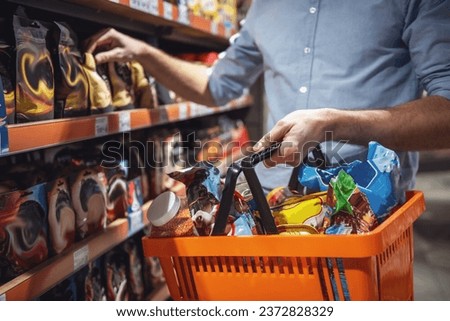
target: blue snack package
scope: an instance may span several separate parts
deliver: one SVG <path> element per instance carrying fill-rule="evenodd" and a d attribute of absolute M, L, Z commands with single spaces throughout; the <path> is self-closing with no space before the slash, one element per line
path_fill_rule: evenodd
<path fill-rule="evenodd" d="M 358 188 L 367 196 L 370 206 L 375 214 L 379 223 L 385 220 L 390 213 L 390 210 L 399 203 L 403 202 L 404 198 L 404 192 L 399 188 L 400 170 L 400 164 L 399 159 L 395 152 L 387 148 L 376 142 L 369 142 L 367 158 L 364 162 L 357 160 L 344 165 L 331 168 L 322 169 L 303 165 L 300 168 L 298 177 L 300 184 L 313 191 L 326 191 L 332 178 L 336 177 L 341 169 L 352 176 Z"/>
<path fill-rule="evenodd" d="M 221 192 L 220 173 L 218 169 L 208 162 L 200 162 L 193 167 L 169 173 L 169 177 L 181 182 L 186 185 L 186 192 L 191 215 L 192 217 L 198 210 L 209 212 L 221 201 Z"/>

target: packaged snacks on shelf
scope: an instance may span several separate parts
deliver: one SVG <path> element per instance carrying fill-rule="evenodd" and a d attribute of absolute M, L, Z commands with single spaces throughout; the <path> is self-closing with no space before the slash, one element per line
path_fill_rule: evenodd
<path fill-rule="evenodd" d="M 1 39 L 0 40 L 0 89 L 1 89 L 0 93 L 3 97 L 3 102 L 0 97 L 0 101 L 2 101 L 0 108 L 0 123 L 2 122 L 5 124 L 11 124 L 15 122 L 15 94 L 13 72 L 14 61 L 13 56 L 13 48 Z"/>
<path fill-rule="evenodd" d="M 147 76 L 142 65 L 136 61 L 130 62 L 131 74 L 135 99 L 134 104 L 136 108 L 145 108 L 149 109 L 158 107 L 157 106 L 156 90 L 154 87 L 154 80 L 151 79 L 152 77 Z"/>
<path fill-rule="evenodd" d="M 127 175 L 128 170 L 122 162 L 118 162 L 113 166 L 104 167 L 104 170 L 107 182 L 106 186 L 106 198 L 107 218 L 107 222 L 110 223 L 119 218 L 124 217 L 128 207 Z"/>
<path fill-rule="evenodd" d="M 0 283 L 6 282 L 41 263 L 48 257 L 47 232 L 47 203 L 45 187 L 45 183 L 43 183 L 24 190 L 16 190 L 0 194 Z"/>
<path fill-rule="evenodd" d="M 126 253 L 119 247 L 117 247 L 105 254 L 104 259 L 104 267 L 106 286 L 106 297 L 108 301 L 127 301 L 129 297 L 128 287 L 127 270 L 127 265 Z"/>
<path fill-rule="evenodd" d="M 133 109 L 135 101 L 135 96 L 132 79 L 132 72 L 129 63 L 109 62 L 108 65 L 108 76 L 111 86 L 112 100 L 112 104 L 115 110 L 122 110 Z"/>
<path fill-rule="evenodd" d="M 61 253 L 75 242 L 76 226 L 76 215 L 72 205 L 69 186 L 67 178 L 61 177 L 48 183 L 47 184 L 48 213 L 49 237 L 49 250 L 52 255 L 56 255 Z"/>
<path fill-rule="evenodd" d="M 89 114 L 89 84 L 83 66 L 83 58 L 78 48 L 78 43 L 77 36 L 67 24 L 62 22 L 54 22 L 52 53 L 54 65 L 55 83 L 55 118 L 60 118 L 78 116 L 84 116 Z"/>
<path fill-rule="evenodd" d="M 138 247 L 137 243 L 132 239 L 128 239 L 122 246 L 124 251 L 127 255 L 127 275 L 129 294 L 129 300 L 141 300 L 144 298 L 145 290 L 143 276 L 143 265 L 141 259 L 142 254 Z M 139 242 L 140 245 L 140 239 Z"/>
<path fill-rule="evenodd" d="M 90 301 L 107 301 L 106 292 L 103 279 L 102 272 L 102 256 L 94 261 L 89 263 L 86 267 L 76 274 L 77 283 L 78 287 L 78 294 L 79 300 Z"/>
<path fill-rule="evenodd" d="M 13 18 L 13 22 L 16 45 L 16 88 L 15 93 L 16 97 L 16 122 L 21 123 L 42 120 L 54 119 L 54 81 L 53 66 L 50 52 L 47 48 L 46 40 L 48 36 L 49 26 L 42 22 L 15 15 Z"/>
<path fill-rule="evenodd" d="M 358 188 L 366 196 L 375 215 L 380 224 L 389 214 L 392 208 L 404 200 L 404 191 L 400 190 L 398 185 L 400 176 L 400 166 L 398 157 L 395 152 L 384 147 L 376 142 L 370 142 L 368 146 L 368 152 L 366 161 L 355 161 L 348 164 L 337 167 L 323 169 L 301 165 L 298 177 L 300 184 L 314 191 L 326 191 L 332 178 L 337 176 L 342 169 L 351 176 L 352 176 Z"/>
<path fill-rule="evenodd" d="M 97 67 L 94 56 L 89 53 L 84 53 L 84 62 L 83 67 L 88 80 L 89 88 L 89 96 L 90 114 L 97 114 L 104 113 L 112 111 L 112 100 L 111 89 L 108 81 L 106 77 L 104 72 L 101 74 L 98 72 Z M 104 70 L 105 66 L 99 66 L 98 68 Z"/>
<path fill-rule="evenodd" d="M 99 166 L 85 166 L 87 167 L 74 168 L 74 173 L 70 178 L 71 193 L 73 204 L 76 214 L 76 228 L 78 239 L 82 239 L 89 235 L 102 230 L 106 227 L 107 210 L 106 205 L 106 178 L 104 173 Z"/>

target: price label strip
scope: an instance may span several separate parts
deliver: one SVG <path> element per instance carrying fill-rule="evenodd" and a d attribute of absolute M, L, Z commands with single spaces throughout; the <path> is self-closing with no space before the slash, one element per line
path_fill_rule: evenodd
<path fill-rule="evenodd" d="M 164 18 L 169 20 L 173 20 L 173 8 L 172 4 L 164 1 L 163 4 L 164 13 L 163 14 Z"/>
<path fill-rule="evenodd" d="M 74 267 L 73 266 L 74 271 L 75 271 L 89 263 L 89 249 L 88 245 L 85 245 L 85 246 L 81 248 L 73 253 L 73 257 Z"/>
<path fill-rule="evenodd" d="M 181 5 L 181 3 L 178 7 L 179 16 L 178 17 L 178 22 L 182 23 L 183 24 L 189 25 L 190 23 L 189 19 L 188 8 L 186 5 Z"/>
<path fill-rule="evenodd" d="M 130 113 L 128 112 L 121 112 L 119 115 L 119 132 L 129 132 L 131 129 L 131 120 Z"/>
<path fill-rule="evenodd" d="M 150 0 L 149 3 L 149 9 L 148 9 L 151 14 L 159 16 L 159 4 L 158 0 Z"/>
<path fill-rule="evenodd" d="M 95 137 L 103 136 L 108 134 L 108 117 L 97 117 L 95 121 Z"/>
<path fill-rule="evenodd" d="M 216 22 L 212 21 L 211 24 L 211 33 L 215 35 L 219 34 L 218 33 L 218 24 Z"/>

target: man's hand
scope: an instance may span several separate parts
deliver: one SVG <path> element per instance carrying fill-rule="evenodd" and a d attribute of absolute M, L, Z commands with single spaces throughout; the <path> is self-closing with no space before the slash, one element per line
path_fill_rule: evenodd
<path fill-rule="evenodd" d="M 114 29 L 110 28 L 101 31 L 89 38 L 86 42 L 86 51 L 90 53 L 98 52 L 95 56 L 97 64 L 100 64 L 113 61 L 124 62 L 134 60 L 138 60 L 141 55 L 145 50 L 148 45 L 141 41 L 121 33 Z"/>
<path fill-rule="evenodd" d="M 298 166 L 311 149 L 318 145 L 320 142 L 324 141 L 325 133 L 330 127 L 332 119 L 330 116 L 331 109 L 316 109 L 314 110 L 299 110 L 289 114 L 275 124 L 273 129 L 261 138 L 253 148 L 256 152 L 268 147 L 275 142 L 282 142 L 278 152 L 272 155 L 272 157 L 264 162 L 267 167 L 283 163 L 294 166 Z"/>

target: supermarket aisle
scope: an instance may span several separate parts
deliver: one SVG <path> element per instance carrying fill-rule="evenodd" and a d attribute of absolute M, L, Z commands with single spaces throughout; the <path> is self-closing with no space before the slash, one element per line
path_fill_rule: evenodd
<path fill-rule="evenodd" d="M 414 271 L 415 300 L 431 300 L 435 301 L 450 300 L 450 170 L 436 170 L 435 166 L 433 171 L 420 172 L 417 180 L 416 189 L 424 191 L 425 195 L 427 210 L 414 225 L 414 246 L 415 250 Z"/>

